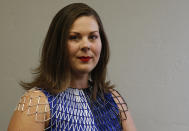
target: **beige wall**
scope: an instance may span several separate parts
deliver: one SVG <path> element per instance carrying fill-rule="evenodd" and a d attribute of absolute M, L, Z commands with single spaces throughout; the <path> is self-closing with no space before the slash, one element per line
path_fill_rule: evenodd
<path fill-rule="evenodd" d="M 109 64 L 109 71 L 108 78 L 112 80 L 117 86 L 117 88 L 127 101 L 137 127 L 141 131 L 189 131 L 189 90 L 188 86 L 189 76 L 189 41 L 188 37 L 189 33 L 189 0 L 85 0 L 85 2 L 95 8 L 101 17 L 108 35 L 111 46 L 111 60 Z M 0 53 L 1 66 L 0 71 L 0 80 L 1 86 L 0 101 L 1 105 L 0 110 L 0 130 L 6 130 L 13 111 L 23 91 L 19 86 L 17 82 L 20 80 L 31 80 L 30 69 L 36 67 L 38 63 L 41 46 L 50 22 L 57 11 L 69 3 L 74 2 L 69 0 L 2 0 L 0 2 Z M 75 2 L 81 2 L 81 0 L 75 0 Z"/>

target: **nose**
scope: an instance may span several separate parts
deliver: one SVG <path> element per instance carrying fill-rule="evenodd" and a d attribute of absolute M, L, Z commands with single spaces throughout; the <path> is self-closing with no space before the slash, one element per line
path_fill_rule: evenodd
<path fill-rule="evenodd" d="M 82 42 L 81 40 L 80 48 L 82 51 L 86 51 L 90 50 L 91 46 L 91 42 L 87 39 L 89 38 L 83 38 Z"/>

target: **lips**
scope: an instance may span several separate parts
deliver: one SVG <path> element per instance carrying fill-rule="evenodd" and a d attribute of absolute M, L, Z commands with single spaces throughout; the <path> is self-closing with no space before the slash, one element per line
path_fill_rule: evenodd
<path fill-rule="evenodd" d="M 83 56 L 81 57 L 77 57 L 83 62 L 87 62 L 93 57 L 87 56 Z"/>

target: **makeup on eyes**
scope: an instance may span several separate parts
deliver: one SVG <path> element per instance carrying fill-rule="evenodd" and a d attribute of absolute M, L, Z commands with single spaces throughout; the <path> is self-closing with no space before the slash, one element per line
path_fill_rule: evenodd
<path fill-rule="evenodd" d="M 78 40 L 82 39 L 82 35 L 78 34 L 72 34 L 67 38 L 70 40 Z M 95 33 L 91 34 L 87 37 L 89 38 L 87 39 L 94 40 L 98 39 L 99 35 Z"/>

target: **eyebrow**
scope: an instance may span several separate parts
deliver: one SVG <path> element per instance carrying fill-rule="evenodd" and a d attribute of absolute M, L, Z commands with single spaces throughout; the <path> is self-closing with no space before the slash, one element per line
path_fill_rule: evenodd
<path fill-rule="evenodd" d="M 73 32 L 71 31 L 72 32 L 68 32 L 70 33 L 81 34 L 78 32 L 73 31 Z M 100 32 L 98 31 L 94 31 L 90 32 L 90 34 L 97 32 Z"/>

